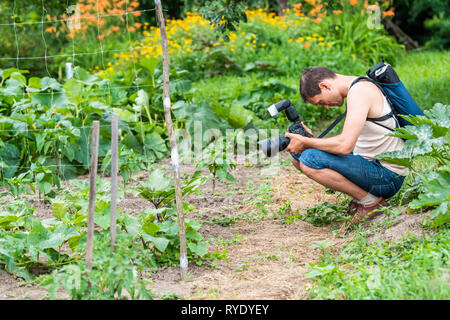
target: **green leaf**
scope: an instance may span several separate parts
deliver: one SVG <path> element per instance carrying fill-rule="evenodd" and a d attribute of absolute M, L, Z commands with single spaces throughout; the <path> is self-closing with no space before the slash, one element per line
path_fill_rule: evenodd
<path fill-rule="evenodd" d="M 170 92 L 173 93 L 181 93 L 189 91 L 191 88 L 191 81 L 187 80 L 177 80 L 170 83 Z"/>
<path fill-rule="evenodd" d="M 142 228 L 143 228 L 144 232 L 151 235 L 155 235 L 158 230 L 159 232 L 160 227 L 156 224 L 148 221 L 148 222 L 145 223 Z"/>
<path fill-rule="evenodd" d="M 411 167 L 412 161 L 416 156 L 430 155 L 434 150 L 435 148 L 439 148 L 445 145 L 448 141 L 443 137 L 433 138 L 433 131 L 432 126 L 428 124 L 417 126 L 407 126 L 390 135 L 405 139 L 408 139 L 405 144 L 402 150 L 384 153 L 376 156 L 377 159 L 405 166 Z"/>
<path fill-rule="evenodd" d="M 153 75 L 155 69 L 159 61 L 160 60 L 156 58 L 152 56 L 153 57 L 148 58 L 144 58 L 140 60 L 139 64 L 147 70 L 150 74 L 151 75 Z"/>
<path fill-rule="evenodd" d="M 133 238 L 137 236 L 140 232 L 141 228 L 141 226 L 137 218 L 132 217 L 128 215 L 125 215 L 124 218 L 124 223 L 127 231 Z"/>
<path fill-rule="evenodd" d="M 41 79 L 37 77 L 30 77 L 28 80 L 28 87 L 27 91 L 32 92 L 40 91 L 41 87 L 42 89 L 41 83 Z"/>
<path fill-rule="evenodd" d="M 5 144 L 0 150 L 0 167 L 3 178 L 9 178 L 13 177 L 17 170 L 20 164 L 20 153 L 16 146 L 12 144 Z"/>
<path fill-rule="evenodd" d="M 418 199 L 413 200 L 409 205 L 410 208 L 415 209 L 422 208 L 428 206 L 440 205 L 441 203 L 450 201 L 450 175 L 449 166 L 445 166 L 440 168 L 437 172 L 432 172 L 429 174 L 422 175 L 421 178 L 425 192 L 419 195 Z"/>
<path fill-rule="evenodd" d="M 165 154 L 168 151 L 165 143 L 164 139 L 161 138 L 161 136 L 154 132 L 151 133 L 146 135 L 145 138 L 145 148 L 161 154 Z M 157 157 L 161 159 L 161 156 Z"/>
<path fill-rule="evenodd" d="M 41 79 L 41 89 L 42 91 L 48 89 L 57 90 L 58 92 L 61 88 L 62 87 L 60 83 L 58 83 L 56 79 L 51 78 L 47 77 L 45 77 Z"/>
<path fill-rule="evenodd" d="M 25 87 L 27 83 L 26 77 L 24 76 L 19 72 L 13 72 L 10 77 L 10 80 L 15 80 L 19 83 L 21 87 Z"/>
<path fill-rule="evenodd" d="M 76 79 L 86 84 L 93 84 L 99 82 L 99 78 L 85 70 L 77 66 L 74 69 L 74 79 Z"/>
<path fill-rule="evenodd" d="M 52 215 L 57 218 L 57 219 L 62 220 L 62 219 L 68 211 L 68 209 L 65 204 L 64 202 L 53 202 L 52 205 Z"/>
<path fill-rule="evenodd" d="M 156 237 L 146 233 L 145 233 L 143 234 L 142 235 L 143 239 L 148 242 L 152 242 L 154 244 L 155 248 L 159 250 L 160 252 L 164 252 L 170 242 L 168 239 L 160 237 Z"/>
<path fill-rule="evenodd" d="M 205 242 L 200 242 L 196 243 L 190 242 L 188 244 L 189 249 L 195 254 L 201 257 L 203 257 L 208 251 L 207 247 Z"/>

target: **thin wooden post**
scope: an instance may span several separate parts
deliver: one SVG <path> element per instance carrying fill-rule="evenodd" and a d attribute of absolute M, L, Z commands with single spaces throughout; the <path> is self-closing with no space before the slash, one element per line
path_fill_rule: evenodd
<path fill-rule="evenodd" d="M 94 231 L 94 220 L 95 208 L 96 186 L 97 165 L 98 159 L 99 132 L 99 121 L 93 121 L 92 128 L 91 152 L 91 156 L 90 185 L 89 200 L 88 213 L 88 219 L 87 224 L 88 228 L 86 244 L 86 269 L 91 270 L 92 268 L 93 249 Z"/>
<path fill-rule="evenodd" d="M 110 243 L 111 250 L 115 250 L 116 232 L 116 216 L 117 194 L 117 186 L 118 164 L 118 115 L 113 115 L 111 123 L 111 192 L 110 215 L 110 223 L 111 245 Z"/>
<path fill-rule="evenodd" d="M 182 194 L 180 184 L 179 159 L 176 139 L 174 133 L 171 115 L 171 111 L 170 94 L 169 90 L 170 86 L 169 79 L 169 60 L 167 36 L 165 26 L 165 22 L 162 10 L 161 0 L 155 0 L 155 5 L 161 36 L 161 40 L 163 55 L 163 100 L 165 120 L 168 131 L 171 148 L 171 156 L 175 188 L 175 196 L 179 231 L 180 247 L 180 268 L 181 278 L 183 281 L 186 277 L 188 265 L 186 235 L 182 203 Z"/>

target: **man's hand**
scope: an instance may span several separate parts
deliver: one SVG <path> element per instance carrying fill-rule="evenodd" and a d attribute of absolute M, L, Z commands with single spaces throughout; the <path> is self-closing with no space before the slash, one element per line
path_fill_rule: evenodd
<path fill-rule="evenodd" d="M 285 137 L 290 139 L 290 142 L 286 149 L 287 151 L 291 153 L 300 154 L 305 150 L 307 149 L 305 143 L 305 139 L 309 139 L 302 136 L 302 135 L 290 133 L 285 133 Z"/>
<path fill-rule="evenodd" d="M 285 136 L 291 140 L 290 143 L 286 149 L 289 152 L 297 154 L 301 154 L 308 147 L 306 147 L 304 138 L 302 135 L 290 133 L 286 133 Z M 313 135 L 312 131 L 302 122 L 301 122 L 305 130 L 306 131 L 312 135 Z"/>
<path fill-rule="evenodd" d="M 306 126 L 304 122 L 301 122 L 301 123 L 306 131 L 312 135 L 313 137 L 313 133 L 311 129 Z"/>

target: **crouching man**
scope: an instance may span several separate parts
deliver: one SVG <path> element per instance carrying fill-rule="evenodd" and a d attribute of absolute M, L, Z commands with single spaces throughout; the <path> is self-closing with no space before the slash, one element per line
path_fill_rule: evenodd
<path fill-rule="evenodd" d="M 374 159 L 377 154 L 403 149 L 404 141 L 399 138 L 386 136 L 396 125 L 396 118 L 387 115 L 391 112 L 391 108 L 382 93 L 377 86 L 367 81 L 361 80 L 352 86 L 352 82 L 358 77 L 338 74 L 324 67 L 305 68 L 300 79 L 300 92 L 304 102 L 323 106 L 327 109 L 331 106 L 341 107 L 347 97 L 347 113 L 342 133 L 336 136 L 328 138 L 310 138 L 295 134 L 288 133 L 284 135 L 292 140 L 286 150 L 291 153 L 293 165 L 307 176 L 317 182 L 326 187 L 345 193 L 353 198 L 348 210 L 354 213 L 353 222 L 361 221 L 365 216 L 372 218 L 378 214 L 372 212 L 388 204 L 384 200 L 393 196 L 400 189 L 409 168 Z M 311 133 L 310 129 L 304 127 Z"/>

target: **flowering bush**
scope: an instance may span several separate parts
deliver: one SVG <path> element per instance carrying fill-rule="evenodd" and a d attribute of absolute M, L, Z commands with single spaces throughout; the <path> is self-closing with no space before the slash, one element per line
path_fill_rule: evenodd
<path fill-rule="evenodd" d="M 369 5 L 360 1 L 339 1 L 327 6 L 319 0 L 307 0 L 294 5 L 294 10 L 287 10 L 286 15 L 280 17 L 267 9 L 245 10 L 246 22 L 241 21 L 235 30 L 218 33 L 214 24 L 197 13 L 188 13 L 185 19 L 166 20 L 169 46 L 170 62 L 176 69 L 189 71 L 188 78 L 194 80 L 226 73 L 242 75 L 247 72 L 261 72 L 265 74 L 277 73 L 286 75 L 299 73 L 305 66 L 320 64 L 354 72 L 365 68 L 383 58 L 393 64 L 402 51 L 401 47 L 381 29 L 371 28 L 366 21 L 371 17 L 368 13 Z M 106 71 L 115 72 L 129 63 L 136 65 L 144 58 L 161 58 L 160 36 L 158 28 L 150 27 L 142 33 L 143 37 L 134 43 L 130 51 L 114 55 L 115 61 Z M 221 24 L 222 20 L 214 22 Z"/>

